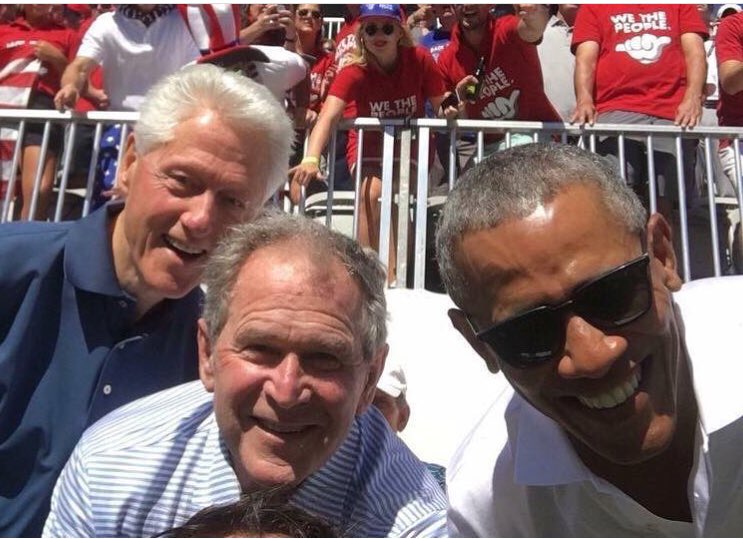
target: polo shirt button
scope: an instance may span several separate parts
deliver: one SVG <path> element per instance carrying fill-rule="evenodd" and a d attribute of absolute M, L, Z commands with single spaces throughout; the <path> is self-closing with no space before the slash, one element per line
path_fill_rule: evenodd
<path fill-rule="evenodd" d="M 102 390 L 104 395 L 110 395 L 112 391 L 112 388 L 110 384 L 106 384 L 103 388 L 103 390 Z"/>
<path fill-rule="evenodd" d="M 125 300 L 119 300 L 118 305 L 119 303 L 120 308 L 125 309 L 129 306 Z"/>

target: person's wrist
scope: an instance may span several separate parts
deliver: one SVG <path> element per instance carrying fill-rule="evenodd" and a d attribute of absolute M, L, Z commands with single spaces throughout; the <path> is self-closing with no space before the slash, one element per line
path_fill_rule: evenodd
<path fill-rule="evenodd" d="M 313 156 L 306 156 L 302 159 L 301 164 L 313 164 L 317 166 L 319 166 L 319 157 Z"/>

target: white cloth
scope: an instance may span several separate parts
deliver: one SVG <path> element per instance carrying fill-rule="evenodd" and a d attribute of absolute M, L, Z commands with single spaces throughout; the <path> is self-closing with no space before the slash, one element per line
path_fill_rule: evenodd
<path fill-rule="evenodd" d="M 252 45 L 250 46 L 261 51 L 269 58 L 270 62 L 254 62 L 259 76 L 255 80 L 267 87 L 278 100 L 283 103 L 286 91 L 292 88 L 307 76 L 308 67 L 300 55 L 296 53 L 277 46 L 270 46 Z"/>
<path fill-rule="evenodd" d="M 447 314 L 448 309 L 456 307 L 448 296 L 423 290 L 389 289 L 386 294 L 390 316 L 388 341 L 390 348 L 387 360 L 401 365 L 405 372 L 407 386 L 406 397 L 411 410 L 409 422 L 399 435 L 418 457 L 425 461 L 445 466 L 461 441 L 490 404 L 495 396 L 510 387 L 501 374 L 496 375 L 489 372 L 484 362 L 452 325 Z"/>
<path fill-rule="evenodd" d="M 161 78 L 172 73 L 199 57 L 200 53 L 178 10 L 174 9 L 159 18 L 148 27 L 138 20 L 127 18 L 117 11 L 102 14 L 91 24 L 76 55 L 90 58 L 103 67 L 105 89 L 110 101 L 109 111 L 139 110 L 144 94 Z"/>
<path fill-rule="evenodd" d="M 458 450 L 448 469 L 447 477 L 450 506 L 448 518 L 450 533 L 455 536 L 738 536 L 743 535 L 743 460 L 740 449 L 743 445 L 743 392 L 740 388 L 743 366 L 740 358 L 743 347 L 743 323 L 738 302 L 743 296 L 743 276 L 697 280 L 687 284 L 674 296 L 683 323 L 700 415 L 697 456 L 689 493 L 694 523 L 676 522 L 657 517 L 611 484 L 593 474 L 583 465 L 560 427 L 511 391 L 501 395 Z"/>
<path fill-rule="evenodd" d="M 541 41 L 537 48 L 543 76 L 545 93 L 556 110 L 566 122 L 575 110 L 576 104 L 573 79 L 575 64 L 575 59 L 570 49 L 573 30 L 561 19 L 553 15 L 548 22 Z"/>

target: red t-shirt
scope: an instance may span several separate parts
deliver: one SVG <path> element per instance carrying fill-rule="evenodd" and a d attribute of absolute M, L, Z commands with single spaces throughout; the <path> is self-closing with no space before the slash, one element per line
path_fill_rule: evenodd
<path fill-rule="evenodd" d="M 743 12 L 725 17 L 720 23 L 715 40 L 716 55 L 718 66 L 729 60 L 743 62 Z M 735 94 L 727 94 L 720 85 L 719 92 L 720 98 L 717 111 L 720 126 L 743 126 L 743 91 Z"/>
<path fill-rule="evenodd" d="M 310 73 L 311 88 L 309 108 L 319 113 L 328 91 L 336 73 L 336 69 L 333 54 L 326 52 L 322 52 L 319 56 L 317 60 L 312 67 Z"/>
<path fill-rule="evenodd" d="M 400 47 L 397 65 L 392 73 L 387 74 L 370 65 L 364 66 L 353 64 L 344 68 L 339 72 L 329 90 L 329 94 L 341 99 L 347 104 L 344 117 L 404 118 L 409 117 L 420 118 L 425 117 L 424 109 L 426 100 L 432 97 L 442 96 L 446 91 L 445 83 L 438 68 L 429 52 L 421 47 Z M 365 131 L 363 154 L 365 159 L 380 159 L 382 152 L 382 132 Z M 356 164 L 357 134 L 351 130 L 348 137 L 347 158 L 349 165 Z"/>
<path fill-rule="evenodd" d="M 335 63 L 338 69 L 345 67 L 351 55 L 356 47 L 356 40 L 355 33 L 360 23 L 359 17 L 348 20 L 342 25 L 335 37 Z"/>
<path fill-rule="evenodd" d="M 467 75 L 474 74 L 480 57 L 485 57 L 485 75 L 477 102 L 466 104 L 467 116 L 471 119 L 538 121 L 562 121 L 545 94 L 540 64 L 535 44 L 524 41 L 518 34 L 517 28 L 519 20 L 516 16 L 509 15 L 490 20 L 489 29 L 477 52 L 464 41 L 459 25 L 454 27 L 450 44 L 439 54 L 438 63 L 446 82 L 448 89 L 453 91 L 457 83 Z M 502 135 L 491 135 L 485 138 L 489 141 L 501 139 Z"/>
<path fill-rule="evenodd" d="M 2 27 L 0 34 L 0 66 L 6 66 L 8 58 L 29 57 L 35 57 L 34 48 L 38 41 L 46 41 L 61 51 L 68 58 L 74 44 L 75 36 L 73 31 L 51 24 L 41 28 L 31 28 L 23 18 L 19 17 L 12 23 Z M 52 66 L 46 63 L 42 63 L 40 73 L 33 85 L 33 90 L 53 97 L 60 88 L 61 72 L 57 72 Z"/>
<path fill-rule="evenodd" d="M 680 36 L 685 33 L 698 33 L 706 39 L 708 33 L 695 5 L 651 5 L 641 4 L 633 5 L 607 4 L 597 5 L 585 4 L 579 9 L 573 32 L 573 51 L 581 42 L 592 41 L 599 43 L 599 54 L 597 62 L 594 87 L 594 101 L 598 113 L 621 110 L 641 113 L 671 120 L 675 118 L 677 108 L 682 100 L 686 85 L 686 67 Z"/>

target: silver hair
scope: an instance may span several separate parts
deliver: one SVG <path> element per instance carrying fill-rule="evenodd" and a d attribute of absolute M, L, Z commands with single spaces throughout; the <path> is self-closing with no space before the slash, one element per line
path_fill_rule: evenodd
<path fill-rule="evenodd" d="M 134 128 L 134 135 L 137 153 L 144 155 L 161 145 L 173 140 L 175 130 L 178 125 L 205 110 L 213 111 L 238 134 L 252 134 L 268 142 L 268 154 L 254 157 L 265 161 L 267 191 L 265 197 L 269 196 L 285 181 L 294 134 L 291 122 L 282 106 L 268 89 L 244 76 L 210 64 L 189 65 L 162 79 L 149 90 L 144 99 L 139 118 Z M 245 152 L 250 153 L 253 149 L 246 147 Z"/>
<path fill-rule="evenodd" d="M 318 266 L 326 267 L 328 260 L 334 257 L 346 267 L 348 274 L 360 288 L 363 298 L 360 324 L 363 329 L 362 348 L 365 359 L 370 360 L 373 354 L 387 342 L 387 314 L 385 292 L 386 273 L 375 252 L 365 249 L 357 242 L 306 217 L 287 214 L 276 210 L 268 209 L 254 221 L 232 227 L 224 237 L 212 255 L 206 267 L 204 281 L 207 288 L 203 313 L 210 339 L 215 341 L 226 323 L 229 304 L 238 275 L 248 257 L 262 248 L 292 241 L 302 246 L 303 253 L 309 253 Z"/>
<path fill-rule="evenodd" d="M 471 298 L 468 294 L 472 286 L 467 275 L 456 265 L 455 256 L 459 241 L 466 233 L 495 227 L 504 220 L 524 218 L 533 213 L 537 207 L 550 201 L 568 186 L 576 184 L 585 184 L 597 187 L 604 207 L 616 220 L 619 226 L 625 226 L 629 232 L 642 235 L 647 221 L 647 213 L 638 197 L 619 175 L 615 167 L 605 158 L 572 145 L 556 144 L 527 144 L 493 154 L 461 177 L 450 194 L 439 221 L 436 236 L 437 259 L 442 280 L 453 301 L 463 308 Z"/>

